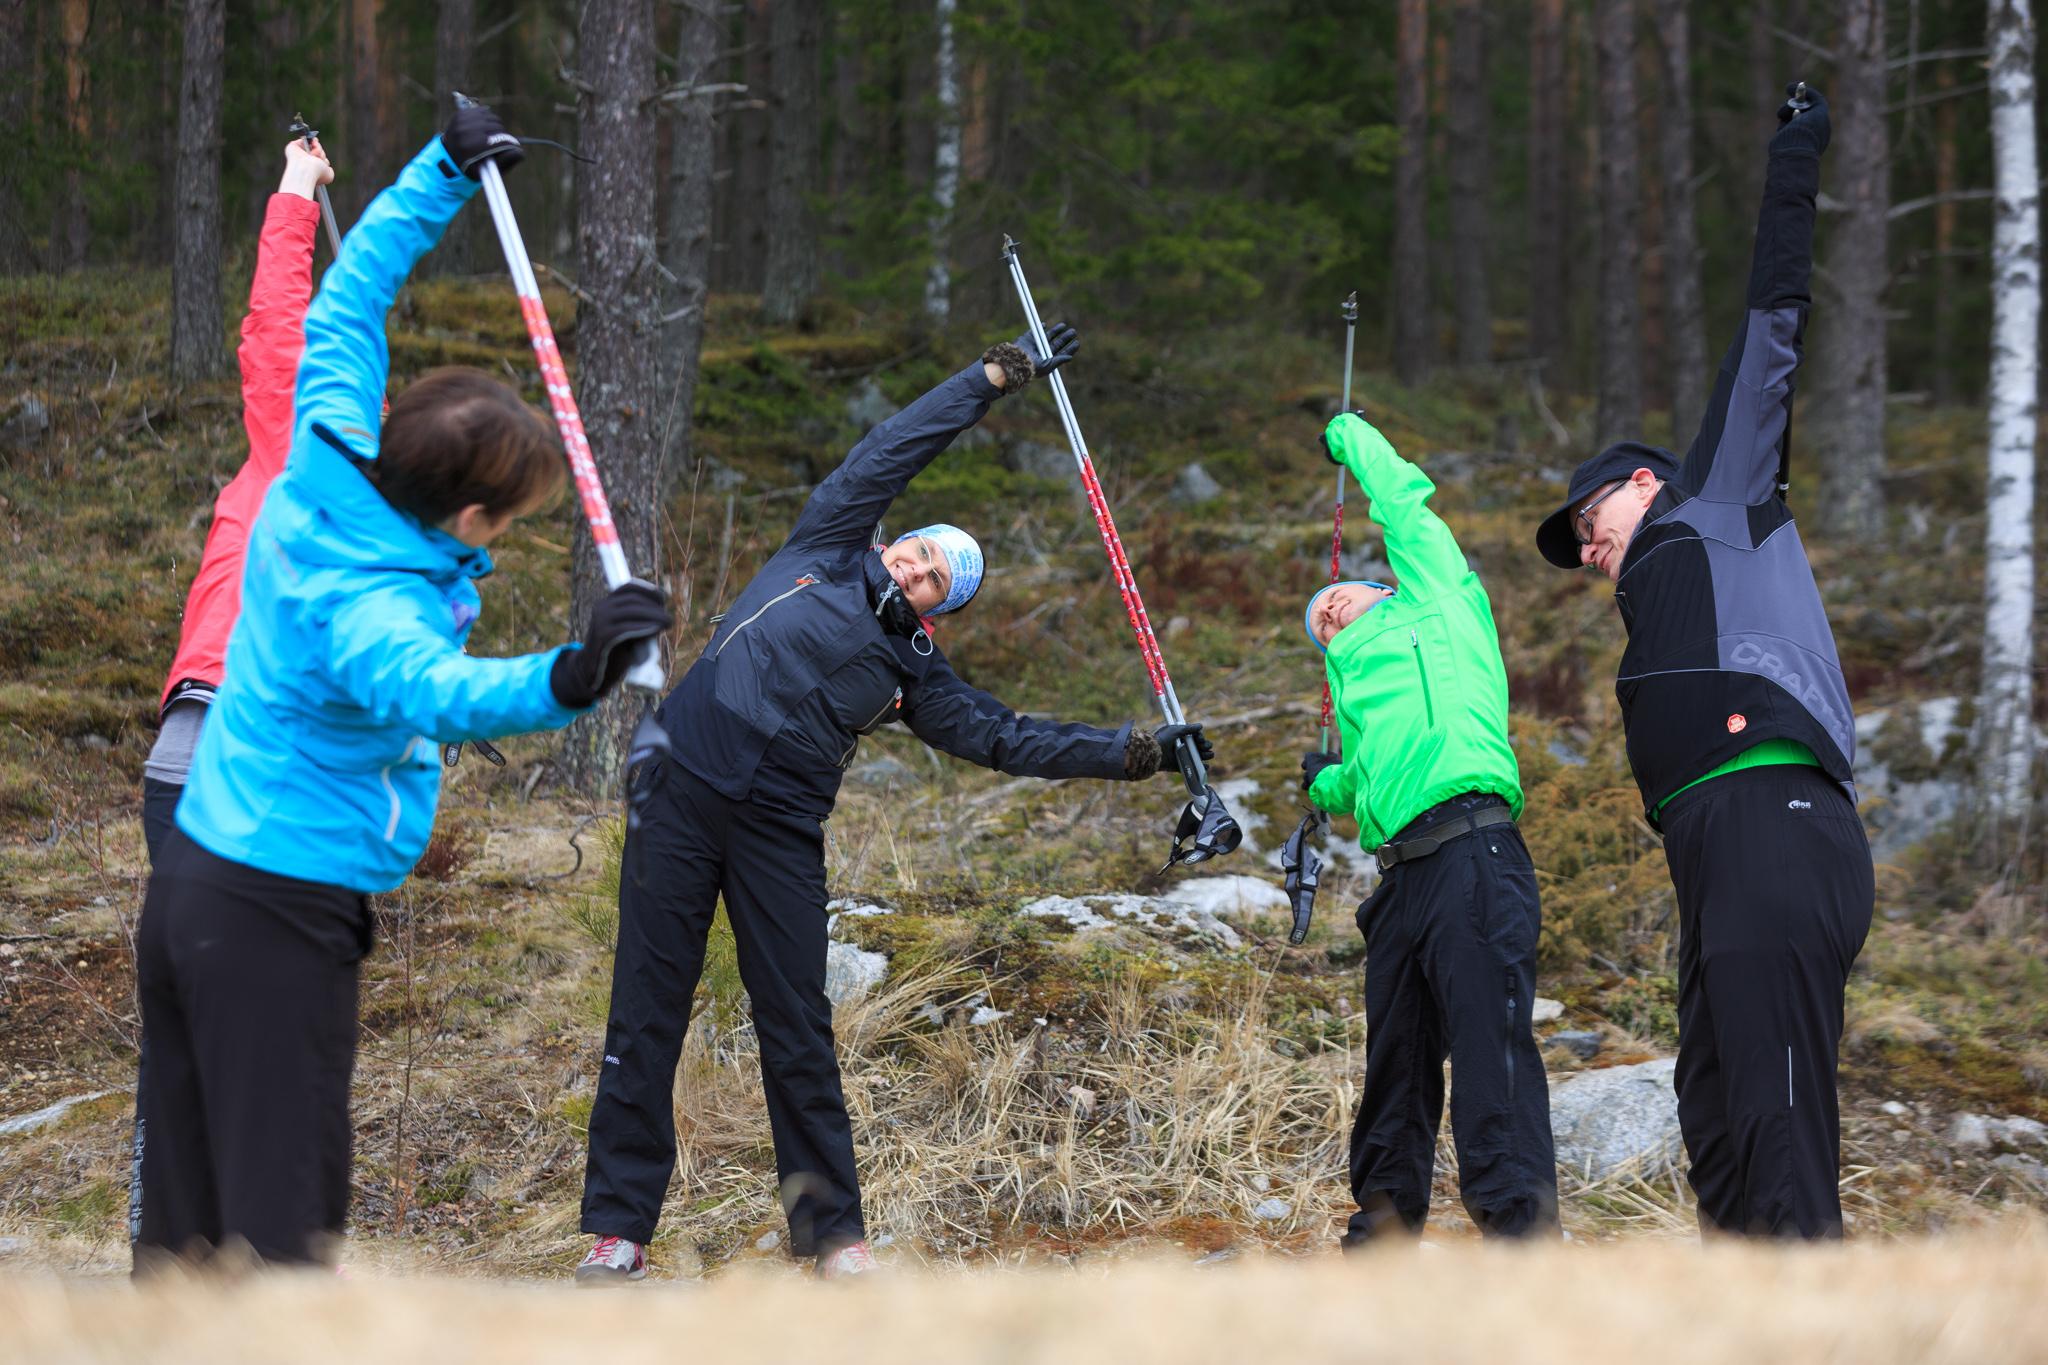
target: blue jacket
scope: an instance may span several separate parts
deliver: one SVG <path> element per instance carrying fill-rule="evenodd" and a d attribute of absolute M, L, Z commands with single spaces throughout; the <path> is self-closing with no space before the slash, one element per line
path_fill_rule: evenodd
<path fill-rule="evenodd" d="M 872 542 L 878 523 L 911 479 L 981 417 L 998 393 L 977 361 L 876 427 L 813 492 L 788 539 L 729 608 L 697 661 L 661 707 L 677 761 L 730 800 L 750 800 L 823 818 L 830 812 L 860 736 L 898 719 L 927 744 L 969 761 L 1018 776 L 1121 778 L 1130 725 L 1115 730 L 1023 717 L 957 676 L 939 652 L 886 633 L 876 619 L 875 602 L 889 581 Z"/>
<path fill-rule="evenodd" d="M 179 829 L 213 854 L 260 870 L 370 893 L 391 890 L 403 881 L 428 842 L 439 796 L 439 744 L 560 726 L 579 715 L 556 702 L 547 682 L 556 651 L 510 659 L 471 659 L 462 648 L 481 606 L 473 580 L 491 571 L 490 557 L 392 507 L 355 466 L 375 459 L 389 365 L 384 319 L 404 279 L 477 187 L 449 165 L 437 138 L 369 206 L 344 243 L 307 315 L 292 449 L 250 533 L 240 616 L 227 650 L 226 676 L 201 737 L 177 815 Z"/>

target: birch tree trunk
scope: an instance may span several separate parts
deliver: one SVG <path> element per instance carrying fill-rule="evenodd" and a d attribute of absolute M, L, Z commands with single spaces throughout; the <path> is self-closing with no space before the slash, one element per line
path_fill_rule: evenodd
<path fill-rule="evenodd" d="M 1673 431 L 1687 432 L 1704 410 L 1708 379 L 1694 181 L 1691 58 L 1686 0 L 1657 0 L 1656 17 L 1661 60 L 1662 112 L 1660 131 L 1660 171 L 1663 193 L 1663 262 L 1664 306 Z"/>
<path fill-rule="evenodd" d="M 952 224 L 960 180 L 962 133 L 959 90 L 953 24 L 957 0 L 935 0 L 935 57 L 937 120 L 932 181 L 932 210 L 928 225 L 928 243 L 932 258 L 923 295 L 925 315 L 935 327 L 943 326 L 949 317 L 951 284 L 949 258 Z"/>
<path fill-rule="evenodd" d="M 583 297 L 576 312 L 577 393 L 594 459 L 602 476 L 626 561 L 637 576 L 659 583 L 662 389 L 657 352 L 657 288 L 652 127 L 648 116 L 655 94 L 654 0 L 583 0 L 577 36 L 578 111 L 577 143 L 591 163 L 578 168 L 578 268 Z M 616 691 L 596 711 L 572 724 L 563 741 L 563 772 L 567 783 L 588 794 L 610 796 L 617 791 L 639 700 Z M 578 518 L 575 534 L 571 629 L 579 630 L 607 588 L 587 526 Z"/>
<path fill-rule="evenodd" d="M 2000 829 L 2015 827 L 2028 811 L 2034 739 L 2032 684 L 2035 565 L 2032 522 L 2038 430 L 2039 352 L 2042 288 L 2039 196 L 2040 174 L 2036 143 L 2035 32 L 2028 0 L 1991 0 L 1988 18 L 1990 113 L 1996 195 L 1992 255 L 1993 318 L 1989 384 L 1989 472 L 1984 646 L 1978 719 L 1985 796 Z"/>
<path fill-rule="evenodd" d="M 1489 286 L 1490 108 L 1491 87 L 1487 79 L 1486 16 L 1480 0 L 1457 0 L 1452 17 L 1448 113 L 1450 196 L 1450 233 L 1457 331 L 1456 356 L 1460 366 L 1484 365 L 1492 359 L 1492 318 Z"/>
<path fill-rule="evenodd" d="M 663 264 L 676 282 L 668 312 L 680 314 L 667 324 L 662 344 L 674 378 L 665 402 L 667 483 L 672 491 L 691 462 L 693 416 L 710 276 L 717 118 L 714 97 L 700 93 L 670 102 L 670 166 Z M 680 17 L 676 57 L 677 87 L 682 91 L 717 82 L 716 62 L 720 47 L 718 0 L 677 0 Z M 677 603 L 679 619 L 686 604 Z"/>
<path fill-rule="evenodd" d="M 819 180 L 819 48 L 822 23 L 820 0 L 774 0 L 770 29 L 772 49 L 770 61 L 774 94 L 771 120 L 766 259 L 762 296 L 764 317 L 772 324 L 791 325 L 805 312 L 817 290 L 819 275 L 818 235 L 812 202 Z"/>
<path fill-rule="evenodd" d="M 1566 332 L 1565 253 L 1564 249 L 1566 174 L 1564 156 L 1566 132 L 1566 105 L 1564 0 L 1534 0 L 1530 21 L 1530 104 L 1528 134 L 1529 352 L 1542 366 L 1543 379 L 1558 382 Z"/>
<path fill-rule="evenodd" d="M 1829 194 L 1844 206 L 1827 225 L 1825 259 L 1815 278 L 1824 293 L 1818 300 L 1810 348 L 1814 361 L 1812 421 L 1803 428 L 1810 436 L 1823 490 L 1817 510 L 1820 527 L 1835 535 L 1868 539 L 1880 535 L 1884 525 L 1885 417 L 1888 371 L 1884 293 L 1888 281 L 1887 216 L 1890 204 L 1889 143 L 1886 109 L 1885 0 L 1844 0 L 1837 47 L 1836 91 L 1830 91 L 1835 135 L 1824 173 Z"/>
<path fill-rule="evenodd" d="M 174 379 L 187 383 L 219 373 L 225 361 L 220 271 L 221 251 L 221 115 L 225 27 L 224 0 L 185 0 L 176 170 L 171 341 L 171 367 Z"/>
<path fill-rule="evenodd" d="M 1597 0 L 1595 34 L 1598 81 L 1601 216 L 1598 362 L 1599 366 L 1595 446 L 1640 435 L 1642 420 L 1638 115 L 1635 75 L 1635 9 L 1633 0 Z"/>
<path fill-rule="evenodd" d="M 1416 385 L 1426 378 L 1433 360 L 1433 327 L 1429 303 L 1427 216 L 1428 209 L 1426 72 L 1428 57 L 1426 0 L 1399 0 L 1397 23 L 1396 116 L 1400 139 L 1394 167 L 1395 217 L 1393 244 L 1393 301 L 1392 338 L 1396 371 L 1403 384 Z"/>

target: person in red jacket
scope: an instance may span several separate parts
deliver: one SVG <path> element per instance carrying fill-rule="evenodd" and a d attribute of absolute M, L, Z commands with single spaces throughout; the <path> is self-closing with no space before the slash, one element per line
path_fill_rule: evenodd
<path fill-rule="evenodd" d="M 267 206 L 238 356 L 249 454 L 239 471 L 218 495 L 197 574 L 187 594 L 179 644 L 161 696 L 159 732 L 144 766 L 143 832 L 153 864 L 168 832 L 207 710 L 222 679 L 228 641 L 239 612 L 246 537 L 271 483 L 283 471 L 292 435 L 295 386 L 311 292 L 311 263 L 320 214 L 314 191 L 335 175 L 317 138 L 309 145 L 296 139 L 285 147 L 286 170 Z"/>
<path fill-rule="evenodd" d="M 247 535 L 271 483 L 284 469 L 293 431 L 294 392 L 311 292 L 311 265 L 320 214 L 315 189 L 334 180 L 334 172 L 320 143 L 295 139 L 285 146 L 285 173 L 267 205 L 238 355 L 248 446 L 247 460 L 217 497 L 198 572 L 187 594 L 178 647 L 160 699 L 159 732 L 143 768 L 143 828 L 152 867 L 174 825 L 174 814 L 209 706 L 223 677 L 226 649 L 239 611 Z M 140 1055 L 131 1166 L 130 1241 L 136 1243 L 141 1225 L 141 1171 L 145 1140 L 141 1093 L 147 1064 Z"/>

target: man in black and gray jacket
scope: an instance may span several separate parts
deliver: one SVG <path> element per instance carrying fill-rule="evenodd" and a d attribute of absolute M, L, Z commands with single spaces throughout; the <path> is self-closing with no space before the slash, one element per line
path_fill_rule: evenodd
<path fill-rule="evenodd" d="M 1049 356 L 1032 354 L 1029 337 L 999 345 L 874 429 L 812 494 L 789 537 L 724 615 L 707 646 L 659 712 L 674 749 L 639 779 L 640 826 L 628 836 L 621 876 L 619 936 L 603 1062 L 590 1123 L 582 1229 L 596 1238 L 576 1277 L 594 1284 L 640 1278 L 674 1163 L 673 1082 L 715 907 L 723 897 L 759 1039 L 764 1084 L 793 1255 L 816 1257 L 826 1277 L 870 1269 L 848 1120 L 824 988 L 827 945 L 823 827 L 860 737 L 896 720 L 932 747 L 1014 776 L 1142 780 L 1184 739 L 1212 758 L 1199 726 L 1168 726 L 1152 734 L 1022 717 L 954 674 L 922 619 L 963 607 L 980 585 L 984 561 L 975 539 L 954 526 L 932 525 L 878 546 L 874 532 L 898 494 L 1002 395 L 1071 360 L 1079 341 L 1064 324 L 1048 333 Z"/>
<path fill-rule="evenodd" d="M 1793 387 L 1811 300 L 1812 239 L 1821 158 L 1830 137 L 1826 102 L 1796 86 L 1771 143 L 1743 322 L 1722 364 L 1704 421 L 1682 465 L 1669 451 L 1626 441 L 1579 466 L 1564 504 L 1540 525 L 1536 543 L 1553 565 L 1597 567 L 1616 583 L 1615 598 L 1629 638 L 1616 681 L 1630 761 L 1651 824 L 1661 830 L 1680 909 L 1678 1102 L 1703 1230 L 1812 1238 L 1840 1236 L 1836 1067 L 1847 976 L 1869 929 L 1874 899 L 1872 860 L 1855 804 L 1853 715 L 1829 622 L 1784 494 Z"/>

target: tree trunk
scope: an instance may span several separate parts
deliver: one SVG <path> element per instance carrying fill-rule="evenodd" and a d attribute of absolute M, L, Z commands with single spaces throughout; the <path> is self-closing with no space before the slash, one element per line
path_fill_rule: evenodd
<path fill-rule="evenodd" d="M 729 207 L 720 276 L 724 288 L 741 293 L 761 293 L 763 286 L 766 254 L 769 165 L 769 114 L 764 108 L 744 108 L 734 112 L 730 137 Z M 744 38 L 743 79 L 749 90 L 749 104 L 766 101 L 772 88 L 770 0 L 747 0 L 741 16 Z"/>
<path fill-rule="evenodd" d="M 1884 293 L 1888 278 L 1889 141 L 1885 109 L 1886 91 L 1885 0 L 1845 0 L 1832 99 L 1834 136 L 1826 170 L 1829 191 L 1844 207 L 1829 226 L 1824 267 L 1815 274 L 1825 294 L 1817 301 L 1812 350 L 1815 362 L 1813 420 L 1807 424 L 1822 482 L 1818 523 L 1832 534 L 1869 540 L 1881 534 L 1884 522 L 1885 420 L 1887 357 Z"/>
<path fill-rule="evenodd" d="M 221 253 L 221 101 L 225 52 L 224 0 L 185 0 L 175 197 L 171 363 L 173 378 L 181 383 L 200 380 L 220 372 L 225 359 L 220 271 Z"/>
<path fill-rule="evenodd" d="M 349 173 L 337 177 L 332 193 L 345 202 L 346 221 L 353 223 L 388 178 L 382 158 L 382 110 L 380 104 L 380 55 L 378 23 L 382 0 L 349 0 L 347 12 L 348 40 L 347 96 L 345 128 L 346 145 L 336 149 L 338 163 L 347 167 Z"/>
<path fill-rule="evenodd" d="M 1433 327 L 1429 309 L 1427 136 L 1426 76 L 1428 57 L 1427 0 L 1399 0 L 1397 27 L 1396 117 L 1400 140 L 1394 167 L 1395 217 L 1393 244 L 1393 345 L 1396 373 L 1404 384 L 1416 385 L 1426 378 L 1433 359 Z"/>
<path fill-rule="evenodd" d="M 470 70 L 475 21 L 476 0 L 439 0 L 435 38 L 433 122 L 439 127 L 454 110 L 453 94 L 458 91 L 474 96 L 479 92 L 470 89 Z M 474 231 L 485 215 L 462 213 L 449 225 L 438 245 L 423 264 L 434 273 L 461 274 L 470 272 L 475 254 Z"/>
<path fill-rule="evenodd" d="M 667 325 L 662 344 L 674 387 L 665 400 L 667 486 L 673 490 L 691 463 L 694 404 L 709 289 L 716 137 L 715 97 L 702 95 L 670 102 L 670 160 L 666 233 L 661 260 L 677 284 L 668 311 L 681 314 Z M 685 89 L 718 82 L 716 63 L 720 47 L 718 0 L 680 0 L 676 66 L 678 87 Z M 689 604 L 677 603 L 679 620 Z"/>
<path fill-rule="evenodd" d="M 0 147 L 0 275 L 26 274 L 34 266 L 19 187 L 25 173 L 26 141 L 31 135 L 32 52 L 27 0 L 0 0 L 0 126 L 15 131 Z"/>
<path fill-rule="evenodd" d="M 2039 419 L 2041 277 L 2040 172 L 2036 143 L 2035 34 L 2028 0 L 1991 0 L 1988 19 L 1991 130 L 1996 194 L 1992 256 L 1993 319 L 1989 390 L 1989 461 L 1984 651 L 1977 711 L 1986 801 L 2001 831 L 2017 827 L 2028 812 L 2034 740 L 2032 685 L 2035 565 L 2032 522 Z"/>
<path fill-rule="evenodd" d="M 647 117 L 655 94 L 653 0 L 583 0 L 577 36 L 578 110 L 576 142 L 590 163 L 578 167 L 578 277 L 584 296 L 576 314 L 577 388 L 592 452 L 604 483 L 626 561 L 637 576 L 659 583 L 658 530 L 663 475 L 660 440 L 663 415 L 658 355 L 654 150 Z M 617 693 L 568 729 L 563 746 L 563 776 L 577 790 L 608 797 L 616 792 L 640 700 Z M 598 599 L 608 590 L 586 525 L 579 520 L 575 533 L 572 621 L 579 630 Z"/>
<path fill-rule="evenodd" d="M 1595 446 L 1640 435 L 1642 419 L 1638 118 L 1635 78 L 1635 10 L 1633 0 L 1597 0 L 1595 38 L 1599 87 L 1600 188 L 1601 204 L 1599 319 L 1599 373 Z"/>
<path fill-rule="evenodd" d="M 1549 380 L 1556 383 L 1565 348 L 1566 316 L 1564 229 L 1566 182 L 1565 160 L 1566 108 L 1564 0 L 1534 0 L 1530 21 L 1530 101 L 1528 135 L 1528 350 Z"/>
<path fill-rule="evenodd" d="M 1694 180 L 1691 60 L 1687 0 L 1656 0 L 1656 22 L 1660 42 L 1662 99 L 1659 154 L 1663 194 L 1663 265 L 1664 307 L 1673 432 L 1688 432 L 1705 408 L 1708 381 Z"/>
<path fill-rule="evenodd" d="M 960 175 L 962 131 L 953 23 L 957 0 L 935 0 L 935 63 L 937 102 L 937 121 L 932 180 L 932 209 L 926 232 L 932 259 L 925 286 L 924 305 L 926 316 L 935 327 L 943 327 L 949 317 L 951 284 L 949 258 L 953 216 L 957 199 Z"/>
<path fill-rule="evenodd" d="M 775 0 L 771 22 L 773 101 L 771 120 L 766 266 L 763 290 L 763 315 L 770 324 L 790 325 L 804 314 L 816 292 L 819 278 L 818 235 L 812 202 L 819 180 L 819 43 L 822 24 L 821 0 Z"/>
<path fill-rule="evenodd" d="M 1956 256 L 1956 237 L 1960 207 L 1948 197 L 1960 189 L 1956 99 L 1948 98 L 1934 105 L 1935 153 L 1935 194 L 1943 200 L 1934 208 L 1935 298 L 1932 329 L 1934 402 L 1942 407 L 1957 402 L 1955 352 L 1957 348 L 1955 318 L 1959 279 Z M 1936 64 L 1935 83 L 1943 93 L 1952 91 L 1955 83 L 1954 69 L 1947 61 Z"/>
<path fill-rule="evenodd" d="M 1487 75 L 1486 16 L 1480 0 L 1457 0 L 1452 18 L 1448 117 L 1450 150 L 1450 231 L 1457 329 L 1457 360 L 1462 366 L 1484 365 L 1492 359 L 1492 316 L 1489 290 L 1490 150 L 1490 85 Z"/>
<path fill-rule="evenodd" d="M 64 74 L 63 98 L 67 155 L 63 186 L 50 253 L 61 270 L 81 269 L 86 263 L 90 236 L 90 220 L 85 188 L 84 166 L 91 155 L 90 98 L 89 74 L 84 48 L 90 30 L 91 8 L 89 0 L 63 0 L 61 15 Z"/>

